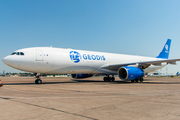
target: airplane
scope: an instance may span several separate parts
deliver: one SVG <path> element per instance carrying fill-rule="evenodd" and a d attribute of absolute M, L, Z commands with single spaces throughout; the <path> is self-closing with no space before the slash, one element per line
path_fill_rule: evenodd
<path fill-rule="evenodd" d="M 24 71 L 29 72 L 35 73 L 36 77 L 35 84 L 40 84 L 43 82 L 40 78 L 40 74 L 71 74 L 72 78 L 76 78 L 76 79 L 92 77 L 95 74 L 100 74 L 107 75 L 102 79 L 105 81 L 114 81 L 115 79 L 114 75 L 118 75 L 119 78 L 126 81 L 137 82 L 143 82 L 143 78 L 146 73 L 152 72 L 162 68 L 168 64 L 172 64 L 176 65 L 176 61 L 180 61 L 180 59 L 168 59 L 170 50 L 171 40 L 172 39 L 168 39 L 161 52 L 156 58 L 152 57 L 148 57 L 132 55 L 119 54 L 100 52 L 87 51 L 81 50 L 69 49 L 49 47 L 36 47 L 21 49 L 15 51 L 10 55 L 5 57 L 2 61 L 7 65 L 13 68 Z"/>
<path fill-rule="evenodd" d="M 179 72 L 179 70 L 176 74 L 176 76 L 179 76 L 180 75 Z"/>

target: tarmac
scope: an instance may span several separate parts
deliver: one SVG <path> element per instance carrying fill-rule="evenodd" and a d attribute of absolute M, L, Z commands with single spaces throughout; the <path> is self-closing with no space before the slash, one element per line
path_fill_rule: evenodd
<path fill-rule="evenodd" d="M 121 81 L 117 77 L 115 82 L 103 82 L 101 77 L 95 77 L 84 79 L 77 80 L 70 78 L 41 78 L 43 82 L 42 84 L 34 84 L 35 78 L 31 77 L 0 77 L 3 85 L 0 89 L 0 120 L 133 120 L 180 120 L 180 78 L 177 77 L 173 78 L 168 77 L 156 78 L 144 78 L 144 83 L 135 83 Z"/>

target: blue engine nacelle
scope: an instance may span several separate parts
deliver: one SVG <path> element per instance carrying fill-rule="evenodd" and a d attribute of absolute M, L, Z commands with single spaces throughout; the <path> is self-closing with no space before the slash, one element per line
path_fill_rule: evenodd
<path fill-rule="evenodd" d="M 72 74 L 72 78 L 77 78 L 75 79 L 84 78 L 92 77 L 94 75 L 92 74 Z"/>
<path fill-rule="evenodd" d="M 119 78 L 121 79 L 134 80 L 140 78 L 142 78 L 144 75 L 144 71 L 142 69 L 135 67 L 130 66 L 127 66 L 119 68 L 118 73 Z"/>

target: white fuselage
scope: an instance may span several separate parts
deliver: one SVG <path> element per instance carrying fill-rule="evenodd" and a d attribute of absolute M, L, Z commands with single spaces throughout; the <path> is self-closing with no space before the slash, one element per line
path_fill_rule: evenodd
<path fill-rule="evenodd" d="M 36 73 L 51 74 L 104 74 L 117 74 L 117 71 L 114 71 L 106 69 L 102 69 L 102 66 L 105 66 L 109 64 L 122 64 L 140 62 L 147 61 L 160 60 L 160 58 L 145 57 L 139 56 L 130 55 L 116 54 L 100 52 L 86 51 L 81 50 L 65 49 L 60 48 L 44 47 L 37 47 L 35 48 L 31 48 L 21 49 L 14 52 L 22 52 L 25 54 L 23 55 L 10 55 L 4 58 L 3 62 L 9 66 L 19 70 Z M 151 72 L 159 69 L 168 64 L 165 63 L 159 66 L 150 65 L 148 68 L 144 69 L 145 73 Z"/>

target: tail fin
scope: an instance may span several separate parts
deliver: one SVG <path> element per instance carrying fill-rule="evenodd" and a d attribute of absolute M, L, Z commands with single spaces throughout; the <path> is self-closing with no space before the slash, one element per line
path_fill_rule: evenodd
<path fill-rule="evenodd" d="M 165 44 L 163 49 L 160 53 L 156 58 L 168 59 L 170 50 L 171 40 L 172 39 L 168 39 L 166 43 L 167 44 Z"/>

